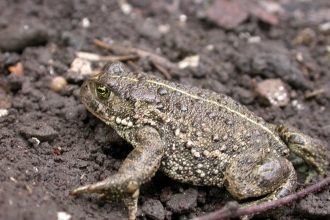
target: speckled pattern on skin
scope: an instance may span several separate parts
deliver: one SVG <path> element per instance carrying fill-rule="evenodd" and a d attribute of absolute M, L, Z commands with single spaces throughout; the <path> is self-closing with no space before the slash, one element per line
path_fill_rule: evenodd
<path fill-rule="evenodd" d="M 240 104 L 227 96 L 210 91 L 166 81 L 142 72 L 131 72 L 120 62 L 106 64 L 100 73 L 86 81 L 81 88 L 81 100 L 89 111 L 116 130 L 118 134 L 133 145 L 134 149 L 127 157 L 117 174 L 113 175 L 98 183 L 81 187 L 71 191 L 72 195 L 95 192 L 108 199 L 122 199 L 128 207 L 129 219 L 135 220 L 140 185 L 151 179 L 159 168 L 168 176 L 178 181 L 195 185 L 226 187 L 235 198 L 240 199 L 263 196 L 265 197 L 249 204 L 254 204 L 277 199 L 293 192 L 296 187 L 296 173 L 291 163 L 286 158 L 289 154 L 289 149 L 301 157 L 320 174 L 324 175 L 330 158 L 329 154 L 319 141 L 301 133 L 294 128 L 286 125 L 277 126 L 267 123 Z"/>

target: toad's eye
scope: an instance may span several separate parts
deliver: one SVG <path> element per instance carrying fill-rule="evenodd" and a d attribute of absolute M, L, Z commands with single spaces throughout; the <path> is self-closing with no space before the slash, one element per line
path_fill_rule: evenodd
<path fill-rule="evenodd" d="M 110 89 L 107 87 L 103 85 L 97 85 L 96 89 L 97 95 L 99 98 L 104 100 L 108 98 L 110 95 Z"/>

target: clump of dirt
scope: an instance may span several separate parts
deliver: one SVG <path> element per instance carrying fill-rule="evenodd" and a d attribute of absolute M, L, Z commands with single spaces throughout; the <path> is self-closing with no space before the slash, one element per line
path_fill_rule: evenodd
<path fill-rule="evenodd" d="M 0 4 L 0 178 L 0 219 L 63 219 L 70 214 L 72 219 L 127 219 L 126 207 L 120 202 L 111 202 L 99 200 L 96 195 L 69 196 L 69 191 L 79 186 L 96 182 L 116 172 L 132 147 L 118 138 L 113 142 L 114 135 L 108 127 L 89 113 L 79 101 L 80 84 L 89 76 L 68 72 L 78 50 L 108 56 L 110 52 L 95 45 L 93 40 L 98 39 L 111 44 L 137 48 L 160 56 L 175 64 L 189 57 L 198 56 L 198 66 L 192 64 L 181 71 L 167 70 L 173 81 L 193 85 L 223 93 L 246 105 L 251 110 L 271 123 L 287 123 L 295 126 L 305 133 L 330 143 L 330 28 L 329 22 L 330 6 L 326 0 L 317 2 L 279 1 L 268 3 L 261 1 L 222 1 L 216 4 L 212 1 L 172 1 L 142 1 L 132 0 L 125 4 L 120 1 L 72 1 L 2 0 Z M 139 204 L 139 219 L 187 219 L 220 209 L 226 202 L 234 199 L 225 190 L 212 187 L 194 187 L 171 180 L 158 172 L 154 179 L 142 186 Z M 283 207 L 278 219 L 330 218 L 329 186 L 320 191 Z M 283 106 L 264 104 L 258 97 L 256 85 L 268 79 L 279 79 L 285 86 L 290 101 Z M 143 71 L 164 78 L 168 77 L 161 69 L 154 66 L 148 56 L 141 59 L 134 59 L 129 64 L 141 67 Z M 60 93 L 51 90 L 52 79 L 59 76 L 63 77 L 69 84 L 60 85 Z M 105 61 L 92 62 L 91 70 L 100 69 Z M 214 13 L 216 7 L 222 7 L 227 14 Z M 299 181 L 304 182 L 304 171 L 299 171 Z M 186 204 L 183 210 L 181 204 Z M 234 16 L 241 12 L 241 16 Z"/>

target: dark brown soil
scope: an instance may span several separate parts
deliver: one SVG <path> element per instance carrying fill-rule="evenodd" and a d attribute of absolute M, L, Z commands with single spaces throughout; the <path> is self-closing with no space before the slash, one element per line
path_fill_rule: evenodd
<path fill-rule="evenodd" d="M 76 55 L 74 51 L 84 51 L 108 56 L 109 52 L 94 45 L 93 38 L 121 45 L 127 45 L 155 53 L 177 63 L 188 56 L 199 55 L 199 67 L 189 67 L 181 71 L 170 71 L 173 81 L 190 84 L 224 93 L 239 101 L 271 123 L 287 123 L 295 126 L 305 133 L 329 143 L 330 137 L 330 30 L 319 26 L 330 21 L 330 6 L 328 1 L 278 1 L 273 3 L 282 8 L 273 15 L 260 6 L 263 1 L 239 1 L 235 3 L 246 13 L 239 18 L 226 9 L 229 21 L 224 25 L 217 23 L 207 11 L 213 1 L 181 1 L 180 6 L 164 1 L 129 1 L 133 7 L 130 14 L 123 13 L 117 1 L 65 0 L 1 0 L 0 5 L 0 109 L 8 109 L 8 115 L 1 113 L 0 124 L 0 219 L 56 219 L 65 212 L 73 219 L 127 219 L 126 209 L 122 202 L 103 202 L 95 195 L 69 196 L 69 191 L 79 186 L 96 182 L 116 172 L 132 147 L 119 140 L 113 143 L 108 142 L 112 137 L 104 124 L 86 111 L 79 101 L 79 88 L 84 78 L 68 76 L 67 71 Z M 188 219 L 220 209 L 227 201 L 234 200 L 225 190 L 212 187 L 195 187 L 179 183 L 158 173 L 153 179 L 142 187 L 139 203 L 139 219 Z M 284 207 L 276 218 L 283 219 L 330 219 L 329 186 L 320 191 Z M 282 107 L 266 106 L 257 98 L 255 90 L 256 84 L 269 78 L 280 78 L 289 90 L 290 103 Z M 58 94 L 50 89 L 50 83 L 55 76 L 64 76 L 70 83 Z M 162 74 L 150 64 L 148 58 L 133 61 L 144 71 L 165 78 Z M 23 66 L 23 76 L 9 68 L 20 62 Z M 93 62 L 93 69 L 99 69 L 105 62 Z M 299 181 L 303 184 L 305 173 L 302 169 L 299 173 Z M 81 25 L 84 18 L 89 20 L 90 26 L 85 28 Z M 160 26 L 171 28 L 165 33 L 159 31 Z M 317 90 L 318 95 L 305 96 Z M 181 20 L 186 14 L 187 21 Z M 318 177 L 313 182 L 322 179 Z"/>

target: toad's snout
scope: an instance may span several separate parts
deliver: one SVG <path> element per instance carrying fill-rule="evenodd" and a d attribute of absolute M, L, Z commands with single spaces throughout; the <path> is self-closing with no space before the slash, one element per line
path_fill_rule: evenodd
<path fill-rule="evenodd" d="M 86 81 L 85 81 L 81 87 L 80 92 L 80 100 L 88 109 L 88 110 L 92 111 L 96 111 L 97 107 L 97 104 L 95 100 L 94 99 L 94 87 L 92 83 L 88 80 Z"/>

